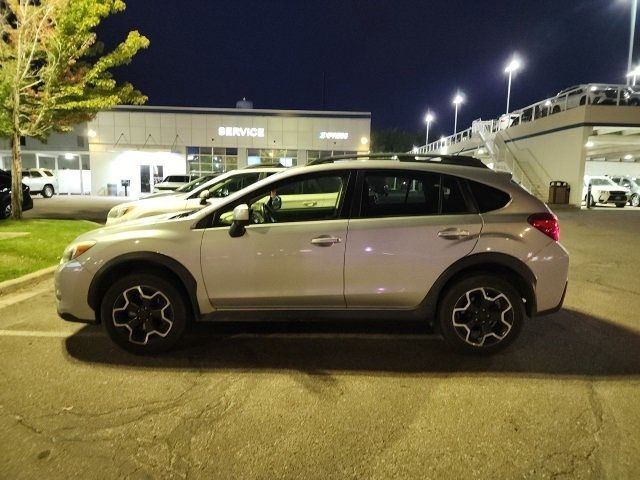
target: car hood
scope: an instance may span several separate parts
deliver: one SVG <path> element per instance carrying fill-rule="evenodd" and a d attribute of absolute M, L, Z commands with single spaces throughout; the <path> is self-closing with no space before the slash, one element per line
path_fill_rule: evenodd
<path fill-rule="evenodd" d="M 626 187 L 615 185 L 592 185 L 592 190 L 605 191 L 623 191 L 628 193 L 629 189 Z"/>
<path fill-rule="evenodd" d="M 160 230 L 169 225 L 174 225 L 178 222 L 183 222 L 189 225 L 193 224 L 194 219 L 189 217 L 192 212 L 186 212 L 173 212 L 135 219 L 125 222 L 108 225 L 103 226 L 85 233 L 77 237 L 73 243 L 83 241 L 98 240 L 102 237 L 118 235 L 120 233 L 125 233 L 129 234 L 133 231 Z M 189 215 L 184 214 L 189 213 Z"/>

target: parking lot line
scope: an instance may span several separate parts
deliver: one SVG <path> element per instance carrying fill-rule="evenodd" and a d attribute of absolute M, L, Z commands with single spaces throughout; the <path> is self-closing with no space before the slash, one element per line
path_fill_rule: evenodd
<path fill-rule="evenodd" d="M 11 337 L 32 337 L 55 338 L 66 338 L 73 335 L 78 336 L 97 337 L 103 335 L 99 332 L 56 332 L 40 331 L 18 330 L 0 330 L 0 336 Z"/>
<path fill-rule="evenodd" d="M 52 286 L 48 281 L 45 285 L 38 289 L 32 290 L 27 291 L 22 293 L 14 293 L 6 295 L 0 297 L 0 309 L 2 309 L 39 295 L 46 294 L 52 292 Z"/>

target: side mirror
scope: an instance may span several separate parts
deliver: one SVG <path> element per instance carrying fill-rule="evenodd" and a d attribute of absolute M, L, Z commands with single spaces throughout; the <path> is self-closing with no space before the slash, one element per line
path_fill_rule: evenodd
<path fill-rule="evenodd" d="M 207 200 L 210 196 L 211 195 L 209 191 L 209 190 L 206 189 L 202 191 L 198 196 L 200 199 L 200 203 L 201 205 L 205 205 L 207 204 Z"/>
<path fill-rule="evenodd" d="M 242 204 L 235 207 L 233 211 L 233 222 L 231 226 L 229 231 L 229 235 L 234 238 L 238 237 L 243 236 L 246 231 L 245 226 L 250 223 L 250 215 L 249 208 L 247 204 Z"/>

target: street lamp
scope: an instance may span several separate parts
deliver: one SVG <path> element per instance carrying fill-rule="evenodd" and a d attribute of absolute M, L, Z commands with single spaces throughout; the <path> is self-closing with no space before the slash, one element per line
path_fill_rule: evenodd
<path fill-rule="evenodd" d="M 630 33 L 629 48 L 628 57 L 627 72 L 631 72 L 633 56 L 634 40 L 637 12 L 638 0 L 631 0 L 631 8 Z"/>
<path fill-rule="evenodd" d="M 514 57 L 504 70 L 505 73 L 508 73 L 509 77 L 508 78 L 508 89 L 507 98 L 506 113 L 509 114 L 510 99 L 511 91 L 512 77 L 513 73 L 520 69 L 522 65 L 522 62 L 518 58 Z"/>
<path fill-rule="evenodd" d="M 426 129 L 426 141 L 425 146 L 428 146 L 429 142 L 429 133 L 430 125 L 435 119 L 434 115 L 429 111 L 428 111 L 425 117 Z"/>
<path fill-rule="evenodd" d="M 637 81 L 638 76 L 640 76 L 640 65 L 637 65 L 632 71 L 631 69 L 627 75 L 627 76 L 631 81 L 632 86 L 635 86 Z"/>
<path fill-rule="evenodd" d="M 452 102 L 455 107 L 454 128 L 454 136 L 457 132 L 457 127 L 458 109 L 459 105 L 463 103 L 464 99 L 461 93 L 459 91 L 454 97 Z"/>

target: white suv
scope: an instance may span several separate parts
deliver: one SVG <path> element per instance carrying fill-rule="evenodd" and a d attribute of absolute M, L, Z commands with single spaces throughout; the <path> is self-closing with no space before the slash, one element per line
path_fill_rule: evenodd
<path fill-rule="evenodd" d="M 243 169 L 231 171 L 202 183 L 200 178 L 187 186 L 196 185 L 196 187 L 184 193 L 180 192 L 170 194 L 145 197 L 139 200 L 120 204 L 114 207 L 108 212 L 106 224 L 111 225 L 139 218 L 174 212 L 180 212 L 200 209 L 209 204 L 216 203 L 227 196 L 252 184 L 266 177 L 284 170 L 284 168 L 264 167 L 250 167 Z"/>
<path fill-rule="evenodd" d="M 512 181 L 509 174 L 496 173 L 471 157 L 439 157 L 433 162 L 428 155 L 388 154 L 364 161 L 359 157 L 320 160 L 320 164 L 291 169 L 259 182 L 197 212 L 144 219 L 86 233 L 67 247 L 55 275 L 57 309 L 63 320 L 101 322 L 116 345 L 135 353 L 159 353 L 172 347 L 181 338 L 189 322 L 227 319 L 234 315 L 273 318 L 275 310 L 296 317 L 420 319 L 433 323 L 452 347 L 462 352 L 493 353 L 514 341 L 526 317 L 553 312 L 561 308 L 567 285 L 569 257 L 559 242 L 559 223 L 547 206 Z"/>
<path fill-rule="evenodd" d="M 630 192 L 628 188 L 619 185 L 614 182 L 607 176 L 593 176 L 585 175 L 584 177 L 582 197 L 587 205 L 606 204 L 614 204 L 619 208 L 624 208 L 629 200 Z M 589 187 L 591 190 L 589 194 Z"/>
<path fill-rule="evenodd" d="M 51 198 L 58 189 L 58 181 L 56 175 L 52 170 L 43 168 L 31 168 L 22 172 L 22 179 L 23 183 L 29 186 L 31 193 L 40 194 L 45 198 Z"/>

